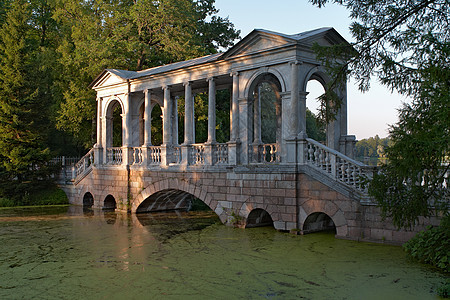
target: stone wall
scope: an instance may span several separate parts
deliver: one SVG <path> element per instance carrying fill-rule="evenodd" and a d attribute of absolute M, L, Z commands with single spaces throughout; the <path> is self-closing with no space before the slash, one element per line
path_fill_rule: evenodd
<path fill-rule="evenodd" d="M 120 167 L 95 168 L 75 186 L 66 186 L 65 190 L 72 204 L 82 205 L 84 195 L 88 192 L 94 196 L 94 207 L 101 208 L 106 197 L 111 194 L 116 201 L 118 210 L 136 212 L 140 204 L 155 193 L 177 190 L 195 196 L 207 204 L 220 218 L 223 223 L 245 226 L 245 220 L 253 209 L 261 209 L 267 211 L 273 220 L 275 229 L 301 232 L 308 216 L 314 213 L 324 213 L 332 219 L 336 228 L 336 236 L 340 238 L 374 241 L 384 241 L 392 243 L 400 243 L 409 239 L 419 230 L 423 230 L 426 224 L 419 226 L 412 231 L 397 230 L 390 222 L 382 220 L 378 208 L 372 205 L 364 205 L 360 203 L 357 196 L 337 185 L 322 183 L 311 176 L 289 167 L 272 168 L 269 173 L 265 167 L 254 167 L 216 168 L 212 170 L 201 168 L 190 168 L 189 172 L 176 168 L 151 170 L 132 167 L 128 169 Z"/>

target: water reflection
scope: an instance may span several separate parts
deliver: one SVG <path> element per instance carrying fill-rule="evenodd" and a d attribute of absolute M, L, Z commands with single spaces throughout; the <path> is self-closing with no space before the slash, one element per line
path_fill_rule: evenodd
<path fill-rule="evenodd" d="M 34 298 L 53 299 L 65 298 L 96 299 L 108 298 L 119 299 L 179 298 L 252 299 L 268 298 L 283 299 L 349 299 L 436 299 L 432 291 L 445 280 L 445 276 L 426 267 L 409 261 L 400 247 L 337 240 L 331 235 L 321 233 L 302 236 L 297 236 L 278 232 L 272 228 L 237 229 L 223 226 L 212 212 L 179 212 L 144 214 L 140 215 L 98 210 L 85 210 L 75 207 L 0 210 L 0 241 L 2 248 L 0 259 L 0 299 L 30 299 Z"/>

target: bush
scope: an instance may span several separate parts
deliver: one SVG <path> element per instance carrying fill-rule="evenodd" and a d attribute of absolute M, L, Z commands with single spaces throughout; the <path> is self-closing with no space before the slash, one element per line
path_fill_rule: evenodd
<path fill-rule="evenodd" d="M 15 206 L 15 204 L 13 200 L 5 198 L 0 198 L 0 207 L 8 207 Z"/>
<path fill-rule="evenodd" d="M 434 228 L 430 226 L 427 230 L 419 233 L 403 246 L 406 252 L 407 252 L 414 258 L 425 263 L 430 264 L 446 272 L 449 272 L 449 268 L 450 260 L 449 256 L 450 252 L 450 215 L 446 215 L 441 221 L 440 226 Z"/>
<path fill-rule="evenodd" d="M 63 190 L 56 186 L 48 186 L 47 188 L 41 189 L 31 194 L 25 192 L 24 195 L 18 196 L 14 198 L 0 198 L 0 207 L 26 206 L 33 205 L 53 205 L 68 204 L 68 199 L 66 195 Z"/>

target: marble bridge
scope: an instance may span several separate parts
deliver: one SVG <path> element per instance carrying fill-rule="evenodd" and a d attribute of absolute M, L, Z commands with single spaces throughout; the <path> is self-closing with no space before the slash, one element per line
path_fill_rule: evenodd
<path fill-rule="evenodd" d="M 382 221 L 378 209 L 367 195 L 362 178 L 371 176 L 372 169 L 353 159 L 355 136 L 347 134 L 347 100 L 345 88 L 336 91 L 343 101 L 334 121 L 326 127 L 326 143 L 320 143 L 306 136 L 306 88 L 309 81 L 316 80 L 324 86 L 331 80 L 311 49 L 313 44 L 332 45 L 347 42 L 332 28 L 322 28 L 293 35 L 288 35 L 262 30 L 254 30 L 226 52 L 161 66 L 137 72 L 112 69 L 104 70 L 90 85 L 97 93 L 97 143 L 73 168 L 65 169 L 62 185 L 72 204 L 120 210 L 135 213 L 189 208 L 193 196 L 200 199 L 218 215 L 223 223 L 244 227 L 272 224 L 278 230 L 308 232 L 334 227 L 338 238 L 403 241 L 411 237 L 414 232 L 398 231 L 391 224 Z M 216 97 L 221 90 L 228 91 L 230 120 L 229 139 L 226 143 L 217 143 L 216 130 L 226 130 L 216 124 Z M 208 117 L 207 140 L 196 144 L 194 102 L 198 94 L 207 95 Z M 152 122 L 162 122 L 162 145 L 152 145 L 156 133 L 152 131 Z"/>

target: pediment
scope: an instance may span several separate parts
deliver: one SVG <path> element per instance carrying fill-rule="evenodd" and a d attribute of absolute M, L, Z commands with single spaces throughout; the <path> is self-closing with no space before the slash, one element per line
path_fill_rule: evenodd
<path fill-rule="evenodd" d="M 234 46 L 224 53 L 223 58 L 242 55 L 250 54 L 266 50 L 273 49 L 284 46 L 293 44 L 297 41 L 288 37 L 288 36 L 276 34 L 269 32 L 261 30 L 254 30 Z"/>
<path fill-rule="evenodd" d="M 110 86 L 119 84 L 124 83 L 128 80 L 127 79 L 134 75 L 137 72 L 130 71 L 111 69 L 107 69 L 97 76 L 97 77 L 90 85 L 90 87 L 95 89 L 101 87 L 106 86 Z"/>
<path fill-rule="evenodd" d="M 224 58 L 255 53 L 266 50 L 274 49 L 295 44 L 299 44 L 310 47 L 316 42 L 320 45 L 324 46 L 328 46 L 343 43 L 349 43 L 333 28 L 327 27 L 313 30 L 292 35 L 288 35 L 259 29 L 253 31 L 234 46 L 224 53 L 222 57 Z"/>

